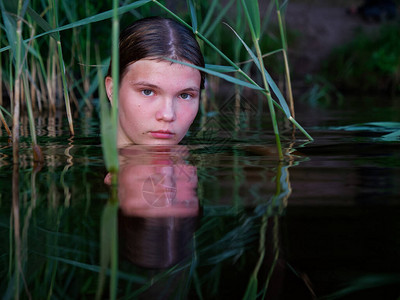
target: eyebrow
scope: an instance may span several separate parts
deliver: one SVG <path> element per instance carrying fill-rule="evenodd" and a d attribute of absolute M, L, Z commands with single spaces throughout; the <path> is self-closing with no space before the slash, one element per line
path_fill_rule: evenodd
<path fill-rule="evenodd" d="M 154 89 L 159 89 L 159 86 L 152 84 L 148 82 L 142 81 L 138 81 L 140 82 L 133 82 L 132 85 L 136 87 L 137 86 L 148 87 Z M 197 92 L 199 93 L 200 91 L 200 89 L 196 87 L 188 87 L 183 89 L 179 92 L 184 92 L 188 91 Z"/>
<path fill-rule="evenodd" d="M 183 92 L 191 92 L 189 91 L 196 92 L 200 92 L 200 89 L 196 87 L 190 87 L 186 88 L 180 91 Z"/>
<path fill-rule="evenodd" d="M 144 86 L 152 88 L 158 88 L 158 86 L 147 82 L 141 81 L 139 82 L 132 82 L 131 84 L 134 86 Z"/>

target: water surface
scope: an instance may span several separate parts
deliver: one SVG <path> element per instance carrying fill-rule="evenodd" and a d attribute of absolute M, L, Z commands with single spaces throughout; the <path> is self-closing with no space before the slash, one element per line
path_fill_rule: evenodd
<path fill-rule="evenodd" d="M 299 132 L 293 140 L 290 124 L 280 122 L 286 154 L 284 162 L 278 162 L 271 128 L 264 106 L 248 102 L 237 111 L 224 104 L 220 112 L 198 118 L 184 144 L 177 147 L 131 147 L 121 151 L 121 168 L 118 201 L 113 200 L 109 178 L 103 164 L 96 112 L 76 119 L 76 137 L 69 138 L 65 120 L 60 116 L 38 118 L 38 138 L 46 160 L 42 165 L 33 164 L 26 130 L 22 135 L 20 165 L 12 165 L 12 149 L 3 130 L 0 139 L 0 292 L 4 299 L 78 299 L 108 298 L 116 285 L 118 298 L 169 299 L 252 299 L 256 297 L 268 299 L 397 299 L 400 295 L 400 218 L 400 139 L 394 134 L 399 130 L 400 110 L 393 100 L 350 98 L 343 104 L 331 104 L 327 107 L 298 104 L 297 119 L 316 140 L 310 144 Z"/>

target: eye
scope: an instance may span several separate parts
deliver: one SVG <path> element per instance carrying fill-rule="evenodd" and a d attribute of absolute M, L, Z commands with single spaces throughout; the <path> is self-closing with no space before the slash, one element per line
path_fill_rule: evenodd
<path fill-rule="evenodd" d="M 187 93 L 182 93 L 181 95 L 180 93 L 180 98 L 182 98 L 184 100 L 189 100 L 193 97 L 189 94 Z"/>
<path fill-rule="evenodd" d="M 154 95 L 154 92 L 152 90 L 148 89 L 145 89 L 141 91 L 144 96 L 150 96 Z"/>

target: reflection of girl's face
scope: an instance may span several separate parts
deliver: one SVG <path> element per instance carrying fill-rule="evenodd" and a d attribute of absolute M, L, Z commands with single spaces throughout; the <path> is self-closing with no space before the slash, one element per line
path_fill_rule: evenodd
<path fill-rule="evenodd" d="M 176 63 L 165 61 L 142 59 L 129 66 L 121 81 L 119 92 L 119 123 L 117 143 L 119 147 L 131 144 L 168 145 L 178 144 L 185 135 L 197 114 L 199 102 L 201 75 L 199 71 L 193 68 Z M 106 80 L 106 86 L 109 94 L 112 90 L 112 80 L 109 76 Z"/>
<path fill-rule="evenodd" d="M 118 176 L 119 184 L 118 191 L 119 195 L 120 207 L 124 215 L 132 215 L 146 217 L 160 217 L 171 216 L 182 217 L 194 216 L 198 214 L 199 208 L 198 199 L 196 194 L 197 182 L 197 174 L 196 167 L 185 163 L 179 156 L 168 155 L 167 153 L 152 153 L 150 154 L 136 155 L 136 160 L 133 156 L 128 160 L 122 162 Z"/>

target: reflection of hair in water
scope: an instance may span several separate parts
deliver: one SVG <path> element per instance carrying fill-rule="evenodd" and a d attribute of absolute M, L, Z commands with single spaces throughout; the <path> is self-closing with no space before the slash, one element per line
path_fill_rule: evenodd
<path fill-rule="evenodd" d="M 119 241 L 121 254 L 138 266 L 156 269 L 168 268 L 178 263 L 191 254 L 191 241 L 193 234 L 197 228 L 199 217 L 159 217 L 145 218 L 134 216 L 126 216 L 119 210 L 118 225 L 119 223 Z"/>

